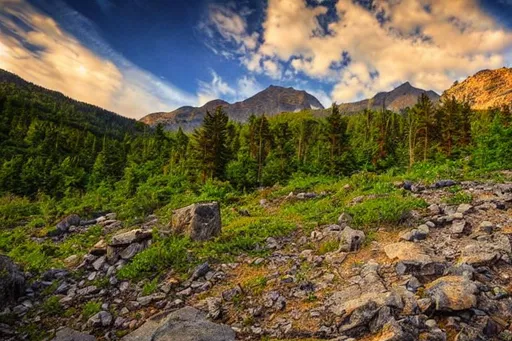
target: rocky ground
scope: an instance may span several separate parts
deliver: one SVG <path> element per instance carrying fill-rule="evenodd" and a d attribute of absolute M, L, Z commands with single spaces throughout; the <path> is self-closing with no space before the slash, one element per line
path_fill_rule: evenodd
<path fill-rule="evenodd" d="M 352 217 L 344 213 L 333 225 L 321 226 L 306 235 L 301 228 L 284 238 L 268 238 L 264 247 L 269 251 L 265 257 L 239 256 L 236 262 L 225 264 L 205 263 L 190 271 L 186 279 L 179 277 L 171 269 L 148 295 L 144 293 L 144 284 L 120 280 L 115 274 L 139 252 L 151 245 L 152 229 L 161 225 L 155 217 L 150 217 L 144 224 L 128 230 L 119 230 L 121 224 L 113 214 L 86 222 L 72 216 L 57 226 L 55 242 L 71 233 L 79 233 L 90 225 L 99 224 L 115 236 L 98 242 L 84 258 L 70 256 L 66 261 L 68 268 L 48 271 L 40 278 L 29 278 L 5 257 L 0 258 L 2 280 L 3 303 L 16 296 L 1 312 L 0 337 L 7 340 L 29 339 L 20 326 L 42 323 L 51 326 L 53 340 L 213 340 L 326 339 L 343 340 L 512 340 L 511 254 L 512 220 L 512 184 L 465 182 L 458 184 L 464 193 L 471 194 L 471 203 L 445 204 L 452 182 L 448 181 L 427 188 L 407 182 L 398 184 L 429 204 L 427 209 L 410 212 L 402 218 L 402 227 L 386 226 L 366 234 L 351 227 Z M 270 212 L 285 200 L 309 200 L 317 196 L 311 192 L 260 202 Z M 85 320 L 82 312 L 71 309 L 88 302 L 100 302 L 93 316 Z M 44 315 L 52 301 L 70 314 Z M 21 282 L 27 283 L 25 292 L 15 292 L 23 286 Z M 364 201 L 366 197 L 357 197 L 353 203 Z"/>

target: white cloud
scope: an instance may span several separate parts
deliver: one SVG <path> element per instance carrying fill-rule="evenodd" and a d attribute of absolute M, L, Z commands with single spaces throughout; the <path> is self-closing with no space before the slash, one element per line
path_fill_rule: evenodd
<path fill-rule="evenodd" d="M 373 95 L 377 92 L 389 90 L 403 82 L 410 81 L 416 86 L 441 92 L 450 86 L 454 80 L 465 77 L 485 68 L 497 68 L 511 62 L 512 32 L 501 25 L 482 9 L 479 0 L 450 1 L 438 0 L 375 0 L 371 10 L 351 0 L 318 1 L 316 6 L 307 5 L 306 0 L 269 0 L 262 26 L 261 37 L 255 49 L 251 44 L 249 53 L 239 53 L 240 61 L 249 71 L 266 74 L 274 79 L 287 78 L 293 73 L 288 70 L 282 72 L 284 65 L 290 65 L 294 71 L 325 83 L 334 83 L 331 98 L 339 102 L 350 101 Z M 328 25 L 326 34 L 318 19 L 328 12 L 326 3 L 334 3 L 338 20 L 332 20 Z M 246 24 L 238 26 L 246 29 L 235 32 L 238 37 L 246 37 L 251 35 Z M 231 39 L 241 46 L 236 47 L 238 51 L 245 51 L 244 39 Z M 350 62 L 338 68 L 344 59 L 347 55 Z M 228 28 L 217 27 L 218 32 Z"/>
<path fill-rule="evenodd" d="M 229 102 L 234 102 L 244 100 L 263 90 L 263 88 L 254 77 L 244 76 L 238 79 L 234 88 L 225 81 L 213 70 L 211 71 L 212 80 L 209 82 L 199 81 L 199 88 L 197 96 L 199 99 L 199 105 L 201 106 L 212 100 L 218 99 L 222 99 Z"/>
<path fill-rule="evenodd" d="M 65 31 L 51 18 L 38 11 L 23 0 L 2 0 L 2 7 L 0 11 L 0 22 L 11 34 L 0 34 L 0 67 L 15 73 L 28 80 L 48 88 L 62 92 L 71 97 L 86 102 L 91 103 L 129 117 L 139 118 L 151 112 L 169 110 L 185 104 L 196 104 L 197 98 L 178 89 L 146 71 L 137 67 L 113 51 L 100 55 L 85 46 L 73 36 Z M 111 49 L 102 41 L 98 40 L 94 43 L 104 50 Z M 76 11 L 69 14 L 77 16 Z"/>

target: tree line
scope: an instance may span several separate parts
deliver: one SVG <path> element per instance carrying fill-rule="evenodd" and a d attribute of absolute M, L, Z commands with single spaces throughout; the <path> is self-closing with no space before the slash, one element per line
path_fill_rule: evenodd
<path fill-rule="evenodd" d="M 47 95 L 14 91 L 14 85 L 3 84 L 0 88 L 0 149 L 0 193 L 9 193 L 34 198 L 41 193 L 57 198 L 83 194 L 103 186 L 115 189 L 127 197 L 134 196 L 140 187 L 148 182 L 163 183 L 183 182 L 200 185 L 212 180 L 225 181 L 238 190 L 250 190 L 257 187 L 285 183 L 294 173 L 323 174 L 342 177 L 363 170 L 379 172 L 395 169 L 401 171 L 409 169 L 420 163 L 441 163 L 450 160 L 466 160 L 470 166 L 480 169 L 503 169 L 512 167 L 512 118 L 510 106 L 484 111 L 473 111 L 468 104 L 452 98 L 436 105 L 425 95 L 420 96 L 416 105 L 399 114 L 386 110 L 368 110 L 352 115 L 345 115 L 335 103 L 327 117 L 315 117 L 309 111 L 283 114 L 273 117 L 251 116 L 247 123 L 232 122 L 219 106 L 214 112 L 207 112 L 202 126 L 189 135 L 183 131 L 166 132 L 160 124 L 154 130 L 144 125 L 114 120 L 106 130 L 97 121 L 102 112 L 94 112 L 92 122 L 90 108 L 85 109 L 71 102 L 64 102 Z"/>

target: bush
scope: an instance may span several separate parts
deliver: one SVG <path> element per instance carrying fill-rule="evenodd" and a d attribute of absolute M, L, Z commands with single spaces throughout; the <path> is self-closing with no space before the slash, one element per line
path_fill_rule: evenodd
<path fill-rule="evenodd" d="M 172 236 L 166 239 L 155 242 L 152 246 L 136 255 L 132 261 L 121 269 L 118 273 L 118 278 L 125 279 L 139 280 L 147 276 L 157 274 L 167 269 L 171 268 L 178 272 L 182 272 L 190 267 L 187 248 L 191 245 L 189 239 Z"/>
<path fill-rule="evenodd" d="M 90 301 L 86 303 L 82 309 L 82 314 L 84 318 L 84 319 L 88 319 L 92 316 L 96 314 L 101 311 L 101 302 L 91 301 Z"/>

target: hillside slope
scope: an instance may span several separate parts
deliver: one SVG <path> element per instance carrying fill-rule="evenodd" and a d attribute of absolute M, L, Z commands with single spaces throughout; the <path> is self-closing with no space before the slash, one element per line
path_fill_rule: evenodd
<path fill-rule="evenodd" d="M 445 98 L 455 97 L 459 101 L 465 100 L 471 105 L 473 109 L 479 110 L 483 110 L 495 107 L 500 107 L 504 105 L 510 105 L 512 102 L 512 68 L 504 68 L 506 67 L 494 70 L 483 70 L 468 78 L 462 82 L 456 83 L 449 89 L 445 91 L 442 97 Z"/>

